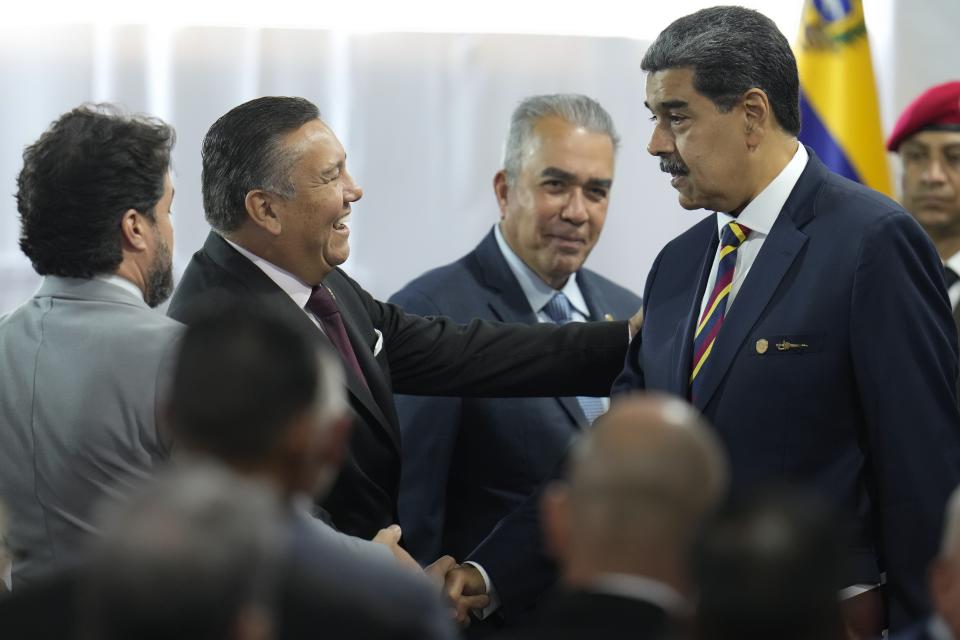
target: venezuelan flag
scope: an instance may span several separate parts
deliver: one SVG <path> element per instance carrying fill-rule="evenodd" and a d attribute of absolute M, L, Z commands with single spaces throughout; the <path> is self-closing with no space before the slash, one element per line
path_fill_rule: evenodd
<path fill-rule="evenodd" d="M 862 0 L 805 0 L 799 41 L 796 51 L 801 91 L 800 100 L 802 120 L 800 140 L 814 149 L 821 160 L 834 171 L 888 195 L 893 194 L 884 146 L 876 89 L 864 16 Z"/>

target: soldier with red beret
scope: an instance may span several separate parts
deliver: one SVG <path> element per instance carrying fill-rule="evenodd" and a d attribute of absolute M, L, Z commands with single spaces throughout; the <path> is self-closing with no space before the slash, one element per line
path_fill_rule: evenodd
<path fill-rule="evenodd" d="M 960 80 L 937 85 L 925 91 L 910 104 L 899 118 L 887 143 L 888 150 L 899 153 L 903 164 L 902 187 L 902 204 L 920 223 L 932 239 L 945 266 L 945 275 L 954 315 L 960 325 L 960 222 Z"/>

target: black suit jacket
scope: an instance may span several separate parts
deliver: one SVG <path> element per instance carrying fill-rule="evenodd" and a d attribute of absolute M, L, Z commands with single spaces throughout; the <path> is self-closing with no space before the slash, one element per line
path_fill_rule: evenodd
<path fill-rule="evenodd" d="M 332 491 L 323 503 L 334 524 L 344 532 L 367 538 L 396 521 L 400 468 L 400 433 L 392 393 L 468 396 L 606 395 L 627 350 L 627 326 L 625 322 L 573 323 L 562 327 L 506 325 L 477 321 L 463 327 L 446 318 L 424 318 L 404 313 L 399 307 L 377 301 L 338 268 L 323 280 L 336 297 L 348 334 L 368 386 L 347 370 L 346 377 L 350 403 L 356 415 L 349 456 Z M 193 256 L 173 297 L 168 314 L 189 325 L 210 301 L 223 296 L 269 307 L 309 334 L 324 348 L 334 348 L 307 315 L 269 277 L 212 231 L 201 250 Z M 379 331 L 384 347 L 374 356 Z"/>
<path fill-rule="evenodd" d="M 404 444 L 399 509 L 407 548 L 420 562 L 428 562 L 446 553 L 461 559 L 488 535 L 498 521 L 518 507 L 553 470 L 571 438 L 578 433 L 586 421 L 576 397 L 520 398 L 453 398 L 397 396 L 397 404 Z M 473 251 L 451 264 L 436 268 L 413 280 L 389 300 L 408 312 L 424 315 L 443 315 L 461 323 L 475 319 L 536 324 L 538 319 L 490 231 Z M 593 320 L 629 317 L 640 308 L 640 299 L 634 293 L 587 269 L 580 269 L 575 277 Z"/>

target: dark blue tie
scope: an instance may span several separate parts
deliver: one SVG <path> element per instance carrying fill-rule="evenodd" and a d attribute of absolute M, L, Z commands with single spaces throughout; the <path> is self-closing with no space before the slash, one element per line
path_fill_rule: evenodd
<path fill-rule="evenodd" d="M 565 324 L 573 320 L 573 308 L 568 298 L 561 292 L 557 292 L 543 308 L 544 313 L 556 324 Z M 580 396 L 577 400 L 587 420 L 591 424 L 601 415 L 605 412 L 603 398 Z"/>

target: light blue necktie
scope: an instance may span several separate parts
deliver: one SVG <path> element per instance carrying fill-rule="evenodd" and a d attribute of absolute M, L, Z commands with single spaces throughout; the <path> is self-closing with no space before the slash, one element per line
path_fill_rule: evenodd
<path fill-rule="evenodd" d="M 568 298 L 561 292 L 557 292 L 543 308 L 544 313 L 556 324 L 566 324 L 573 320 L 573 308 Z M 587 420 L 591 424 L 601 415 L 605 412 L 603 398 L 580 396 L 577 400 Z"/>

